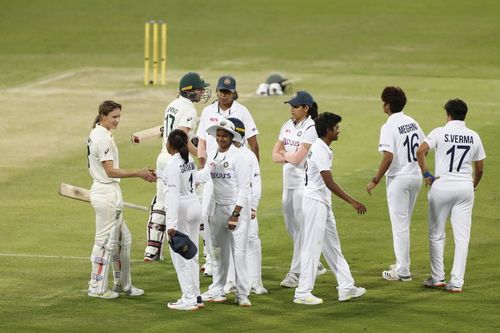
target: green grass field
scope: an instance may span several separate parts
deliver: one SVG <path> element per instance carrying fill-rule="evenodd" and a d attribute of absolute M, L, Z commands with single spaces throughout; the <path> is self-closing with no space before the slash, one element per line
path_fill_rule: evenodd
<path fill-rule="evenodd" d="M 499 332 L 499 218 L 496 212 L 499 196 L 500 151 L 496 128 L 500 122 L 500 43 L 499 3 L 495 1 L 338 1 L 191 1 L 62 1 L 21 0 L 2 3 L 0 14 L 0 149 L 0 332 L 191 332 L 195 331 L 372 332 Z M 219 75 L 230 73 L 237 78 L 241 102 L 250 109 L 258 125 L 264 191 L 259 216 L 263 253 L 263 277 L 270 294 L 251 297 L 253 305 L 249 310 L 231 304 L 209 304 L 201 311 L 182 313 L 166 309 L 166 302 L 176 300 L 180 292 L 171 261 L 146 265 L 142 262 L 147 214 L 127 209 L 125 216 L 134 238 L 132 254 L 133 283 L 147 292 L 139 299 L 96 300 L 85 296 L 90 269 L 89 257 L 94 235 L 94 213 L 89 204 L 60 197 L 57 192 L 60 181 L 89 188 L 85 142 L 100 101 L 113 98 L 123 104 L 122 121 L 115 134 L 123 168 L 136 168 L 155 164 L 160 142 L 152 140 L 140 145 L 130 144 L 130 133 L 160 124 L 165 106 L 175 97 L 177 82 L 186 71 L 198 71 L 214 86 Z M 426 133 L 447 121 L 442 107 L 449 98 L 461 97 L 469 104 L 468 126 L 480 133 L 487 155 L 484 177 L 477 192 L 464 293 L 456 295 L 422 288 L 421 282 L 429 273 L 426 190 L 420 193 L 412 223 L 412 283 L 391 283 L 381 279 L 380 272 L 393 263 L 392 240 L 383 184 L 369 197 L 364 188 L 381 162 L 377 147 L 380 126 L 386 121 L 379 95 L 385 85 L 401 85 L 409 97 L 406 112 L 417 119 Z M 334 176 L 339 184 L 368 207 L 368 214 L 359 218 L 349 206 L 334 197 L 334 208 L 343 249 L 358 285 L 368 288 L 365 296 L 352 302 L 338 303 L 335 278 L 330 274 L 319 277 L 314 292 L 326 302 L 316 308 L 292 304 L 293 291 L 278 287 L 291 261 L 291 243 L 285 230 L 281 210 L 281 167 L 271 162 L 271 151 L 282 123 L 289 117 L 288 107 L 282 103 L 289 96 L 261 98 L 252 95 L 258 84 L 275 70 L 297 80 L 293 88 L 309 90 L 316 98 L 322 111 L 332 111 L 343 116 L 340 140 L 334 144 Z M 143 25 L 146 20 L 163 18 L 169 23 L 167 87 L 143 87 Z M 126 201 L 147 205 L 155 191 L 153 185 L 137 180 L 123 180 L 122 189 Z M 449 229 L 445 263 L 448 273 L 452 264 L 453 239 Z M 204 291 L 210 279 L 201 278 Z"/>

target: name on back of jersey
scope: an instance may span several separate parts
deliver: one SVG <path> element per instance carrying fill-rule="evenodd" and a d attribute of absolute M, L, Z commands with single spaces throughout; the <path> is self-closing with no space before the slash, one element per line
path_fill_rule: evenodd
<path fill-rule="evenodd" d="M 473 136 L 469 135 L 446 134 L 445 134 L 444 137 L 444 142 L 456 143 L 460 143 L 473 144 Z"/>
<path fill-rule="evenodd" d="M 410 124 L 406 124 L 399 126 L 398 127 L 399 134 L 404 134 L 419 130 L 418 129 L 418 125 L 417 127 L 416 123 L 408 123 Z"/>
<path fill-rule="evenodd" d="M 180 167 L 181 173 L 185 173 L 186 172 L 195 170 L 196 168 L 195 164 L 192 162 L 190 162 L 186 164 L 182 164 Z"/>

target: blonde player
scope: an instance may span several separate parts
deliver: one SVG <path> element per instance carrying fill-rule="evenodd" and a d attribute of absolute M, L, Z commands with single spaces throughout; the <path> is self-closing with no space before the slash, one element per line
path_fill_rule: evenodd
<path fill-rule="evenodd" d="M 302 240 L 302 226 L 303 222 L 302 209 L 302 200 L 304 184 L 304 168 L 307 154 L 311 145 L 317 138 L 316 132 L 313 119 L 317 117 L 318 107 L 312 96 L 307 91 L 299 91 L 294 94 L 290 100 L 285 102 L 291 105 L 291 119 L 284 123 L 279 133 L 279 137 L 274 146 L 272 157 L 274 162 L 283 164 L 283 185 L 282 208 L 286 229 L 290 236 L 293 242 L 293 255 L 290 270 L 280 284 L 282 287 L 291 288 L 297 287 L 300 273 L 300 255 Z M 320 275 L 326 271 L 319 262 Z"/>
<path fill-rule="evenodd" d="M 211 195 L 211 205 L 209 212 L 211 255 L 213 268 L 213 283 L 209 286 L 209 290 L 201 295 L 204 301 L 217 302 L 224 302 L 226 298 L 224 288 L 227 279 L 230 257 L 231 253 L 236 272 L 236 282 L 237 301 L 239 306 L 246 307 L 252 306 L 248 297 L 250 290 L 247 265 L 248 228 L 250 213 L 249 201 L 250 193 L 250 167 L 248 161 L 242 152 L 232 142 L 242 140 L 240 134 L 236 132 L 234 124 L 227 120 L 223 120 L 218 124 L 207 129 L 208 134 L 216 137 L 218 149 L 214 154 L 210 156 L 204 169 L 198 173 L 201 181 L 211 177 L 213 184 L 213 191 Z"/>
<path fill-rule="evenodd" d="M 451 99 L 444 106 L 447 116 L 447 124 L 443 127 L 436 128 L 431 132 L 417 151 L 417 158 L 426 183 L 432 186 L 428 194 L 429 208 L 429 231 L 431 270 L 431 276 L 423 282 L 426 287 L 445 287 L 448 292 L 457 293 L 462 291 L 466 266 L 474 200 L 474 193 L 483 175 L 483 161 L 486 156 L 481 140 L 478 134 L 466 126 L 464 121 L 468 110 L 466 103 L 459 99 Z M 445 274 L 443 260 L 446 235 L 445 228 L 448 217 L 450 217 L 454 238 L 454 259 L 449 284 L 445 284 Z M 435 168 L 436 178 L 431 174 L 426 164 L 426 154 L 431 149 L 435 149 Z"/>
<path fill-rule="evenodd" d="M 198 73 L 190 72 L 182 77 L 179 84 L 179 96 L 167 106 L 164 117 L 163 130 L 162 150 L 158 156 L 157 161 L 158 178 L 163 179 L 162 169 L 164 170 L 170 156 L 167 150 L 167 139 L 169 134 L 175 129 L 180 129 L 186 133 L 189 137 L 192 137 L 196 126 L 197 114 L 194 104 L 195 102 L 206 101 L 210 95 L 209 91 L 204 89 L 210 85 L 202 79 Z M 148 237 L 147 246 L 145 250 L 144 261 L 149 262 L 160 259 L 161 254 L 161 250 L 164 239 L 165 228 L 164 185 L 164 181 L 158 181 L 156 194 L 152 200 L 149 219 L 148 218 L 147 233 Z M 188 146 L 189 152 L 196 156 L 197 150 L 189 139 Z"/>
<path fill-rule="evenodd" d="M 396 258 L 396 264 L 382 272 L 382 277 L 387 280 L 408 282 L 412 280 L 410 268 L 410 230 L 412 213 L 422 183 L 416 156 L 416 151 L 425 136 L 417 122 L 402 111 L 407 101 L 404 91 L 398 87 L 389 86 L 384 88 L 381 97 L 383 104 L 383 111 L 388 115 L 388 119 L 381 129 L 378 149 L 383 155 L 378 171 L 365 188 L 370 195 L 385 173 L 386 179 L 386 189 L 389 214 L 392 228 L 394 253 Z"/>
<path fill-rule="evenodd" d="M 236 118 L 240 120 L 244 123 L 247 130 L 247 141 L 250 148 L 259 160 L 259 147 L 257 137 L 259 133 L 255 123 L 248 109 L 237 101 L 238 97 L 238 93 L 236 89 L 236 80 L 231 75 L 224 75 L 219 78 L 216 89 L 217 91 L 217 100 L 203 109 L 197 131 L 197 136 L 199 140 L 198 147 L 198 157 L 200 169 L 204 167 L 207 157 L 218 149 L 217 143 L 214 137 L 207 135 L 207 129 L 212 126 L 216 125 L 225 118 L 230 117 Z M 207 222 L 210 193 L 212 192 L 212 183 L 209 181 L 204 184 L 202 200 L 202 222 L 204 226 L 204 235 L 209 233 L 209 226 Z M 206 256 L 206 260 L 205 264 L 202 268 L 206 276 L 212 276 L 212 271 L 210 257 L 210 250 L 209 237 L 205 237 L 206 247 L 205 251 Z"/>
<path fill-rule="evenodd" d="M 268 294 L 267 289 L 263 286 L 261 270 L 262 262 L 262 254 L 261 241 L 259 237 L 259 226 L 257 216 L 258 207 L 261 196 L 262 187 L 260 170 L 260 166 L 254 153 L 245 146 L 245 127 L 242 121 L 236 118 L 226 118 L 235 125 L 235 131 L 240 134 L 243 142 L 233 141 L 233 145 L 239 148 L 245 155 L 249 161 L 251 174 L 251 185 L 250 206 L 251 210 L 249 228 L 248 255 L 248 273 L 252 292 L 256 294 Z M 234 266 L 230 263 L 227 282 L 224 288 L 225 294 L 236 290 L 235 285 L 235 271 Z"/>
<path fill-rule="evenodd" d="M 366 290 L 360 287 L 356 287 L 350 271 L 349 266 L 342 253 L 331 202 L 331 192 L 348 203 L 360 214 L 367 212 L 365 206 L 351 197 L 333 180 L 331 169 L 333 154 L 329 146 L 332 142 L 337 140 L 340 133 L 339 125 L 341 117 L 332 113 L 326 112 L 319 115 L 315 120 L 317 133 L 319 137 L 312 145 L 307 157 L 306 178 L 302 205 L 304 218 L 304 237 L 301 251 L 301 272 L 298 286 L 295 291 L 294 303 L 308 305 L 315 305 L 320 304 L 324 301 L 312 294 L 319 260 L 322 252 L 337 280 L 338 286 L 338 301 L 344 301 L 364 295 Z"/>
<path fill-rule="evenodd" d="M 87 146 L 89 172 L 94 181 L 90 191 L 90 200 L 96 215 L 96 234 L 91 256 L 92 268 L 91 278 L 89 283 L 88 296 L 109 299 L 118 298 L 120 291 L 130 296 L 141 296 L 145 291 L 132 285 L 130 270 L 130 257 L 131 235 L 123 218 L 123 199 L 119 184 L 121 178 L 138 177 L 150 182 L 156 182 L 155 172 L 147 168 L 136 170 L 126 170 L 120 168 L 119 163 L 118 150 L 110 130 L 116 129 L 120 121 L 121 111 L 121 105 L 113 101 L 104 101 L 99 107 L 99 113 L 95 119 L 93 128 L 89 136 Z M 114 282 L 113 290 L 107 290 L 109 268 L 112 263 Z"/>
<path fill-rule="evenodd" d="M 199 228 L 201 221 L 201 206 L 194 188 L 194 176 L 196 171 L 196 167 L 188 150 L 188 137 L 184 131 L 177 129 L 171 132 L 168 137 L 167 149 L 171 157 L 167 163 L 164 173 L 163 180 L 165 184 L 165 204 L 167 216 L 166 221 L 166 226 L 169 237 L 173 237 L 177 230 L 189 236 L 192 242 L 198 245 Z M 196 310 L 203 305 L 201 301 L 196 299 L 200 296 L 200 288 L 198 268 L 198 255 L 189 260 L 170 249 L 171 258 L 176 271 L 182 294 L 181 298 L 174 302 L 168 303 L 169 309 L 182 310 Z"/>

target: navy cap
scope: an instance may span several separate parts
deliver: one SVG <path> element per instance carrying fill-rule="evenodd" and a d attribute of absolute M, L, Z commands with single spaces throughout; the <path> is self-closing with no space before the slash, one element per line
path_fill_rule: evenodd
<path fill-rule="evenodd" d="M 226 76 L 221 76 L 218 81 L 216 89 L 219 90 L 228 90 L 232 92 L 235 92 L 236 90 L 236 81 L 233 77 L 229 75 L 224 75 Z"/>
<path fill-rule="evenodd" d="M 169 244 L 173 251 L 179 254 L 186 259 L 192 259 L 196 255 L 197 251 L 197 247 L 190 239 L 187 235 L 181 232 L 176 230 L 174 236 L 170 237 Z"/>
<path fill-rule="evenodd" d="M 292 97 L 290 100 L 284 102 L 284 103 L 288 103 L 292 106 L 295 107 L 303 105 L 313 106 L 314 102 L 313 98 L 308 92 L 304 91 L 297 91 Z"/>
<path fill-rule="evenodd" d="M 234 124 L 235 128 L 234 128 L 236 132 L 240 134 L 243 139 L 245 135 L 245 126 L 243 122 L 239 119 L 232 117 L 228 118 L 226 118 L 226 120 L 230 121 Z"/>

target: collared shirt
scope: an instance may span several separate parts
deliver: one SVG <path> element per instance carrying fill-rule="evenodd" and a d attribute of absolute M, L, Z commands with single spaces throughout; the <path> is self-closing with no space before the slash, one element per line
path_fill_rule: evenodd
<path fill-rule="evenodd" d="M 429 147 L 436 150 L 435 161 L 435 176 L 440 178 L 441 181 L 445 180 L 458 181 L 473 181 L 472 175 L 473 171 L 472 162 L 485 159 L 486 155 L 479 135 L 474 131 L 466 127 L 464 121 L 460 121 L 454 120 L 447 123 L 444 127 L 440 127 L 433 130 L 431 132 L 425 140 Z"/>
<path fill-rule="evenodd" d="M 251 115 L 247 108 L 236 101 L 233 101 L 231 108 L 225 111 L 220 110 L 218 102 L 217 101 L 205 107 L 202 112 L 198 128 L 196 133 L 197 137 L 206 141 L 206 150 L 207 156 L 218 149 L 218 146 L 214 137 L 206 133 L 208 128 L 219 123 L 223 119 L 233 117 L 242 121 L 245 126 L 245 138 L 247 139 L 257 135 L 259 132 Z"/>
<path fill-rule="evenodd" d="M 387 151 L 393 154 L 393 159 L 391 164 L 386 173 L 387 178 L 400 175 L 420 174 L 420 169 L 417 162 L 416 153 L 420 144 L 424 141 L 425 136 L 418 123 L 412 118 L 402 112 L 398 112 L 389 116 L 386 123 L 381 127 L 378 151 L 381 152 Z"/>
<path fill-rule="evenodd" d="M 333 157 L 333 153 L 329 146 L 322 140 L 319 137 L 312 145 L 307 156 L 307 164 L 305 172 L 306 175 L 305 180 L 305 185 L 303 194 L 304 196 L 321 202 L 331 207 L 331 191 L 326 186 L 321 174 L 322 171 L 330 171 L 332 166 Z"/>
<path fill-rule="evenodd" d="M 164 123 L 163 121 L 162 148 L 162 152 L 167 152 L 166 146 L 167 142 L 168 136 L 174 129 L 181 127 L 185 127 L 190 129 L 188 135 L 190 139 L 193 135 L 196 127 L 197 117 L 197 112 L 195 108 L 194 103 L 190 100 L 182 96 L 180 96 L 170 103 L 165 110 Z"/>
<path fill-rule="evenodd" d="M 114 182 L 120 182 L 120 178 L 112 178 L 108 177 L 102 164 L 103 161 L 113 161 L 113 168 L 119 168 L 119 159 L 118 150 L 111 132 L 98 124 L 94 128 L 90 133 L 87 143 L 88 163 L 89 172 L 94 181 L 97 182 L 106 184 Z"/>
<path fill-rule="evenodd" d="M 279 140 L 283 143 L 284 147 L 287 152 L 293 152 L 297 151 L 301 143 L 312 144 L 317 138 L 317 132 L 316 132 L 314 120 L 308 116 L 304 120 L 297 124 L 291 119 L 284 123 L 279 134 Z M 295 165 L 291 163 L 285 163 L 283 167 L 283 188 L 296 189 L 303 188 L 304 184 L 304 169 L 306 160 L 305 156 L 304 160 L 299 163 L 299 165 Z"/>

